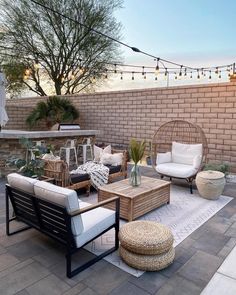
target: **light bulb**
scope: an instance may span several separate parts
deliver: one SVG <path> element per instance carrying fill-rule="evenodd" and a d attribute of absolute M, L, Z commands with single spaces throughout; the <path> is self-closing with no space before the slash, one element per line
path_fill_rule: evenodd
<path fill-rule="evenodd" d="M 30 69 L 26 69 L 25 71 L 25 75 L 28 76 L 30 75 Z"/>

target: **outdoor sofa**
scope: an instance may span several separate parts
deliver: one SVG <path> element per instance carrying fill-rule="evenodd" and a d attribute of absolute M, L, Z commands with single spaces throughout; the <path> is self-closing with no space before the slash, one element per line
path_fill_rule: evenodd
<path fill-rule="evenodd" d="M 119 197 L 114 197 L 109 199 L 92 205 L 88 203 L 81 201 L 78 197 L 75 191 L 65 188 L 60 187 L 50 183 L 22 176 L 16 173 L 12 173 L 7 176 L 8 182 L 6 185 L 6 231 L 7 235 L 12 235 L 32 227 L 64 245 L 66 249 L 66 274 L 70 278 L 117 249 L 119 244 L 118 240 L 119 222 Z M 82 247 L 106 232 L 115 227 L 115 242 L 113 247 L 78 267 L 72 270 L 71 263 L 72 255 Z M 27 226 L 14 231 L 10 231 L 10 223 L 14 220 L 23 221 Z M 101 207 L 111 202 L 115 202 L 115 211 Z M 14 212 L 14 217 L 10 217 L 9 201 L 10 199 Z"/>

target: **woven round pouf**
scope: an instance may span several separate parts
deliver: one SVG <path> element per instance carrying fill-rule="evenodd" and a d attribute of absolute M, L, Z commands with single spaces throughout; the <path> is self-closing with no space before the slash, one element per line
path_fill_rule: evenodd
<path fill-rule="evenodd" d="M 207 171 L 203 171 L 198 173 L 196 177 L 196 185 L 198 189 L 199 193 L 203 198 L 210 199 L 214 200 L 219 198 L 219 197 L 222 193 L 224 189 L 225 183 L 225 177 L 224 173 L 217 171 L 213 171 L 209 170 Z"/>
<path fill-rule="evenodd" d="M 148 271 L 157 271 L 165 268 L 170 265 L 173 261 L 175 256 L 175 251 L 173 247 L 172 247 L 166 252 L 161 254 L 153 255 L 143 255 L 137 254 L 125 249 L 124 247 L 120 246 L 119 251 L 120 255 L 125 262 L 130 266 L 141 270 Z"/>
<path fill-rule="evenodd" d="M 171 248 L 173 244 L 173 235 L 168 227 L 159 223 L 151 221 L 134 221 L 126 224 L 122 226 L 119 233 L 119 237 L 120 243 L 125 249 L 138 254 L 145 254 L 149 255 L 154 254 L 160 254 L 165 252 Z"/>
<path fill-rule="evenodd" d="M 169 228 L 159 223 L 150 221 L 134 221 L 126 224 L 122 226 L 119 233 L 120 247 L 120 255 L 123 260 L 129 265 L 135 268 L 147 271 L 156 271 L 162 269 L 166 267 L 172 263 L 174 259 L 175 253 L 173 246 L 173 236 Z"/>

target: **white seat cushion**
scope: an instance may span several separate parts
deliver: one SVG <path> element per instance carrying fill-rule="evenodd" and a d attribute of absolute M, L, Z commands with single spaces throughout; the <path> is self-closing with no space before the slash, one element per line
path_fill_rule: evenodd
<path fill-rule="evenodd" d="M 35 183 L 34 188 L 35 196 L 39 198 L 62 206 L 66 208 L 68 213 L 69 213 L 80 208 L 78 200 L 77 193 L 73 190 L 57 186 L 47 182 L 41 181 L 37 181 L 39 182 Z M 81 216 L 80 215 L 78 216 L 72 217 L 71 222 L 72 220 L 72 231 L 75 236 L 80 235 L 83 231 L 83 224 Z"/>
<path fill-rule="evenodd" d="M 83 232 L 79 235 L 75 236 L 76 245 L 78 248 L 82 246 L 87 242 L 89 241 L 109 227 L 115 223 L 115 211 L 104 208 L 99 207 L 99 208 L 94 209 L 85 213 L 81 214 L 82 219 L 84 228 Z M 83 202 L 79 202 L 81 208 L 89 206 L 90 204 Z"/>
<path fill-rule="evenodd" d="M 177 142 L 172 142 L 172 162 L 175 163 L 190 165 L 193 165 L 194 158 L 197 156 L 198 156 L 202 157 L 202 144 L 185 144 Z"/>
<path fill-rule="evenodd" d="M 198 170 L 193 167 L 195 166 L 182 164 L 176 163 L 164 163 L 156 166 L 156 170 L 161 174 L 173 177 L 182 178 L 187 178 L 196 174 Z"/>
<path fill-rule="evenodd" d="M 7 175 L 7 180 L 10 186 L 14 188 L 19 189 L 30 194 L 34 194 L 34 184 L 38 182 L 38 180 L 36 179 L 31 178 L 23 176 L 17 173 L 12 173 Z"/>

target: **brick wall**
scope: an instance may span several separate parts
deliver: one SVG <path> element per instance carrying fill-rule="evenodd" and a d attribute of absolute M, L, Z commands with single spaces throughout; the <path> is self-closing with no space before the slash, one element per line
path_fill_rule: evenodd
<path fill-rule="evenodd" d="M 80 112 L 80 123 L 82 128 L 91 129 L 98 129 L 104 132 L 98 139 L 99 142 L 119 144 L 127 144 L 132 136 L 141 139 L 151 140 L 154 133 L 162 123 L 175 119 L 183 119 L 197 124 L 202 127 L 206 134 L 208 140 L 209 150 L 208 160 L 213 161 L 230 161 L 236 173 L 236 82 L 226 83 L 175 87 L 125 91 L 108 92 L 104 92 L 92 94 L 85 94 L 69 97 L 78 108 Z M 8 110 L 12 118 L 16 115 L 18 119 L 14 119 L 14 125 L 12 119 L 7 125 L 8 128 L 12 129 L 11 125 L 18 126 L 23 126 L 24 115 L 29 112 L 28 106 L 33 107 L 39 99 L 28 98 L 8 101 Z M 16 123 L 19 118 L 19 124 Z"/>

